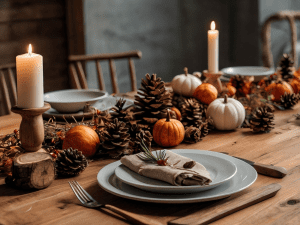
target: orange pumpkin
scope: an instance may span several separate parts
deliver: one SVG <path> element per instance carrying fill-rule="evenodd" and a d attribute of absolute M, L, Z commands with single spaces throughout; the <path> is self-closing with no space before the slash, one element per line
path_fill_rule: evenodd
<path fill-rule="evenodd" d="M 174 113 L 175 111 L 176 119 L 180 121 L 181 119 L 181 113 L 178 108 L 174 107 L 171 108 L 171 109 Z"/>
<path fill-rule="evenodd" d="M 230 97 L 234 96 L 236 92 L 236 88 L 231 85 L 227 85 L 228 93 L 226 94 Z"/>
<path fill-rule="evenodd" d="M 82 154 L 86 156 L 87 157 L 92 157 L 96 152 L 100 144 L 99 136 L 98 135 L 94 130 L 89 127 L 83 125 L 79 125 L 72 128 L 66 133 L 65 138 L 63 142 L 63 149 L 66 149 L 72 147 L 73 149 L 77 149 L 82 152 Z"/>
<path fill-rule="evenodd" d="M 294 72 L 294 76 L 300 78 L 300 66 L 297 71 Z"/>
<path fill-rule="evenodd" d="M 273 95 L 273 101 L 280 101 L 281 95 L 283 95 L 285 93 L 292 93 L 291 87 L 287 82 L 280 80 L 279 80 L 275 82 L 270 84 L 270 85 L 265 88 L 265 90 Z"/>
<path fill-rule="evenodd" d="M 300 91 L 300 77 L 298 78 L 299 77 L 294 77 L 294 78 L 291 82 L 290 84 L 292 87 L 294 91 L 294 93 L 299 93 Z"/>
<path fill-rule="evenodd" d="M 167 118 L 161 119 L 156 122 L 153 129 L 153 138 L 156 143 L 161 146 L 166 147 L 170 147 L 179 145 L 183 140 L 185 135 L 185 132 L 184 127 L 180 121 L 175 119 L 171 119 L 170 112 L 168 109 Z"/>
<path fill-rule="evenodd" d="M 211 84 L 207 83 L 202 83 L 204 84 L 199 85 L 196 89 L 193 94 L 193 98 L 194 97 L 203 103 L 208 105 L 217 98 L 218 94 L 218 92 L 216 88 Z"/>

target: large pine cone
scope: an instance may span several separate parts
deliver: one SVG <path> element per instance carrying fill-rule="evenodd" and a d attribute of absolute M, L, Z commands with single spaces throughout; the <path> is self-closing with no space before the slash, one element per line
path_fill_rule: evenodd
<path fill-rule="evenodd" d="M 291 108 L 298 103 L 299 99 L 299 94 L 291 93 L 293 94 L 287 93 L 285 91 L 285 94 L 281 96 L 280 102 L 283 107 L 287 109 Z"/>
<path fill-rule="evenodd" d="M 88 162 L 86 158 L 82 153 L 83 152 L 76 150 L 78 149 L 73 150 L 72 148 L 68 148 L 68 149 L 63 150 L 59 153 L 58 154 L 55 163 L 56 171 L 57 175 L 69 176 L 73 176 L 77 175 L 81 172 L 88 166 Z"/>
<path fill-rule="evenodd" d="M 136 124 L 132 124 L 129 130 L 130 136 L 129 148 L 130 148 L 132 152 L 131 153 L 133 154 L 141 152 L 141 145 L 143 141 L 146 146 L 146 147 L 150 149 L 151 147 L 151 143 L 153 139 L 153 137 L 150 132 L 151 131 L 145 130 L 143 130 L 141 126 Z"/>
<path fill-rule="evenodd" d="M 118 99 L 115 106 L 110 109 L 115 112 L 111 112 L 111 115 L 113 119 L 118 118 L 118 121 L 121 121 L 127 123 L 131 120 L 133 119 L 132 115 L 131 115 L 129 110 L 128 109 L 124 109 L 124 104 L 125 106 L 126 100 L 123 98 Z"/>
<path fill-rule="evenodd" d="M 110 157 L 115 158 L 117 158 L 123 155 L 129 154 L 129 150 L 127 149 L 129 144 L 130 139 L 130 135 L 128 132 L 128 128 L 127 128 L 125 123 L 121 121 L 119 121 L 116 117 L 113 122 L 109 122 L 105 124 L 105 128 L 102 132 L 100 138 L 102 142 L 100 153 L 107 153 Z"/>
<path fill-rule="evenodd" d="M 262 131 L 264 132 L 268 132 L 272 129 L 274 129 L 274 118 L 273 109 L 270 107 L 266 105 L 267 106 L 258 107 L 251 115 L 250 124 L 250 128 L 253 129 L 254 132 L 258 132 Z"/>
<path fill-rule="evenodd" d="M 202 122 L 202 117 L 204 117 L 206 113 L 206 107 L 197 100 L 194 98 L 188 98 L 190 99 L 185 99 L 184 103 L 181 108 L 182 120 L 182 125 L 183 123 L 184 127 L 191 126 L 199 127 L 199 126 Z"/>
<path fill-rule="evenodd" d="M 95 116 L 94 121 L 95 127 L 99 129 L 100 128 L 104 128 L 106 123 L 114 121 L 113 120 L 111 114 L 109 111 L 110 110 L 105 110 L 107 111 L 98 111 L 96 117 Z"/>
<path fill-rule="evenodd" d="M 165 87 L 165 83 L 161 79 L 156 77 L 156 74 L 153 74 L 150 78 L 150 74 L 146 74 L 145 79 L 142 78 L 141 87 L 138 91 L 138 93 L 135 97 L 135 105 L 137 106 L 136 111 L 134 114 L 137 120 L 137 123 L 142 125 L 142 127 L 152 130 L 153 126 L 158 120 L 162 118 L 166 118 L 167 114 L 167 108 L 172 107 L 171 98 L 170 94 Z"/>
<path fill-rule="evenodd" d="M 281 67 L 280 71 L 282 79 L 287 82 L 291 80 L 294 77 L 293 72 L 291 68 L 294 64 L 294 62 L 289 54 L 283 54 L 283 56 L 280 62 L 280 67 Z"/>

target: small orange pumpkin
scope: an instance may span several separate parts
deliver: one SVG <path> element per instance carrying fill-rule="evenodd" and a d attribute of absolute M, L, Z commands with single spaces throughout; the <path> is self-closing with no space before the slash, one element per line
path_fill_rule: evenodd
<path fill-rule="evenodd" d="M 66 133 L 62 148 L 65 149 L 72 147 L 73 149 L 77 149 L 82 152 L 82 154 L 86 156 L 87 157 L 92 157 L 96 152 L 100 144 L 99 136 L 98 135 L 94 130 L 87 126 L 81 125 L 79 125 L 72 128 Z"/>
<path fill-rule="evenodd" d="M 171 109 L 174 113 L 175 111 L 176 119 L 180 121 L 181 119 L 181 113 L 178 108 L 174 107 L 171 108 Z"/>
<path fill-rule="evenodd" d="M 194 97 L 203 103 L 208 105 L 213 101 L 216 99 L 217 99 L 218 93 L 217 89 L 211 84 L 207 83 L 202 83 L 204 84 L 199 85 L 196 89 L 193 94 L 193 98 Z"/>
<path fill-rule="evenodd" d="M 300 66 L 297 71 L 294 72 L 294 76 L 300 78 Z"/>
<path fill-rule="evenodd" d="M 294 93 L 299 93 L 300 91 L 300 76 L 299 78 L 295 76 L 291 82 L 290 84 L 292 87 L 294 91 Z"/>
<path fill-rule="evenodd" d="M 234 96 L 236 92 L 236 88 L 231 85 L 227 85 L 228 93 L 226 94 L 230 97 Z"/>
<path fill-rule="evenodd" d="M 291 87 L 287 82 L 280 80 L 275 81 L 277 82 L 272 83 L 268 86 L 265 89 L 265 90 L 273 95 L 273 101 L 280 101 L 281 95 L 283 95 L 285 93 L 292 93 Z"/>
<path fill-rule="evenodd" d="M 161 146 L 166 147 L 170 147 L 179 145 L 183 140 L 185 135 L 185 132 L 184 127 L 180 121 L 175 119 L 171 119 L 170 113 L 169 109 L 167 113 L 167 118 L 161 119 L 156 122 L 153 129 L 153 138 L 156 143 Z"/>

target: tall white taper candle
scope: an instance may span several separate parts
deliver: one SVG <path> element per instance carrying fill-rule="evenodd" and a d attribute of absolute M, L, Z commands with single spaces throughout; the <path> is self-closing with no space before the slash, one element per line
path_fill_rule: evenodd
<path fill-rule="evenodd" d="M 17 106 L 20 108 L 39 108 L 44 106 L 44 101 L 43 97 L 44 93 L 43 82 L 43 57 L 38 54 L 32 53 L 32 48 L 30 43 L 28 53 L 21 55 L 17 56 L 16 59 L 17 81 L 17 92 L 18 96 L 17 101 Z"/>
<path fill-rule="evenodd" d="M 215 30 L 215 23 L 213 20 L 211 23 L 211 30 L 208 31 L 208 72 L 211 73 L 217 73 L 219 70 L 218 60 L 219 46 L 219 31 L 217 30 Z"/>

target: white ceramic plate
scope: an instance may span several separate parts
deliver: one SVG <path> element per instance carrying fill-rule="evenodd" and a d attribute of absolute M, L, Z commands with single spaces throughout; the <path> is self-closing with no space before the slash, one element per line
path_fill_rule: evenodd
<path fill-rule="evenodd" d="M 52 108 L 42 114 L 45 119 L 49 119 L 54 117 L 58 119 L 63 119 L 63 115 L 67 120 L 73 120 L 72 116 L 73 117 L 77 120 L 79 120 L 83 118 L 88 119 L 92 118 L 93 114 L 93 112 L 86 112 L 80 111 L 76 113 L 60 113 L 55 110 L 55 109 Z M 117 100 L 121 98 L 119 97 L 107 96 L 107 97 L 95 103 L 93 106 L 94 107 L 102 111 L 103 111 L 107 110 L 111 108 L 115 105 Z M 124 106 L 126 108 L 131 106 L 135 103 L 131 100 L 126 98 L 126 102 Z"/>
<path fill-rule="evenodd" d="M 230 67 L 222 69 L 222 71 L 224 74 L 223 76 L 225 77 L 229 77 L 234 76 L 238 74 L 242 76 L 254 76 L 254 81 L 258 81 L 262 79 L 267 76 L 273 75 L 275 71 L 274 68 L 263 67 L 257 66 L 242 66 L 240 67 Z"/>
<path fill-rule="evenodd" d="M 175 186 L 168 183 L 162 181 L 149 178 L 142 176 L 123 165 L 118 166 L 115 171 L 115 175 L 123 182 L 135 187 L 145 190 L 153 192 L 164 193 L 192 193 L 196 192 L 205 191 L 216 187 L 229 180 L 233 178 L 237 171 L 235 164 L 228 160 L 223 158 L 224 157 L 202 154 L 199 150 L 197 155 L 192 159 L 202 164 L 207 170 L 209 172 L 212 179 L 212 182 L 208 185 L 200 186 L 202 185 L 186 186 Z"/>
<path fill-rule="evenodd" d="M 55 109 L 57 111 L 61 113 L 75 113 L 83 109 L 86 103 L 88 103 L 91 105 L 95 104 L 96 102 L 105 98 L 108 96 L 108 93 L 103 91 L 97 90 L 85 90 L 71 89 L 69 90 L 65 90 L 50 92 L 44 94 L 44 101 L 50 103 L 51 107 Z"/>
<path fill-rule="evenodd" d="M 106 191 L 117 196 L 138 201 L 160 203 L 168 203 L 172 204 L 181 203 L 189 203 L 210 201 L 224 198 L 241 191 L 247 188 L 254 183 L 257 178 L 257 172 L 252 166 L 240 160 L 224 154 L 215 152 L 201 150 L 179 149 L 177 150 L 171 150 L 176 153 L 190 158 L 196 160 L 198 153 L 214 156 L 219 156 L 235 164 L 237 168 L 237 172 L 233 178 L 227 182 L 213 189 L 201 192 L 185 194 L 170 194 L 156 193 L 142 190 L 134 187 L 123 182 L 116 177 L 114 171 L 121 163 L 119 160 L 106 166 L 99 171 L 97 178 L 99 185 Z"/>

